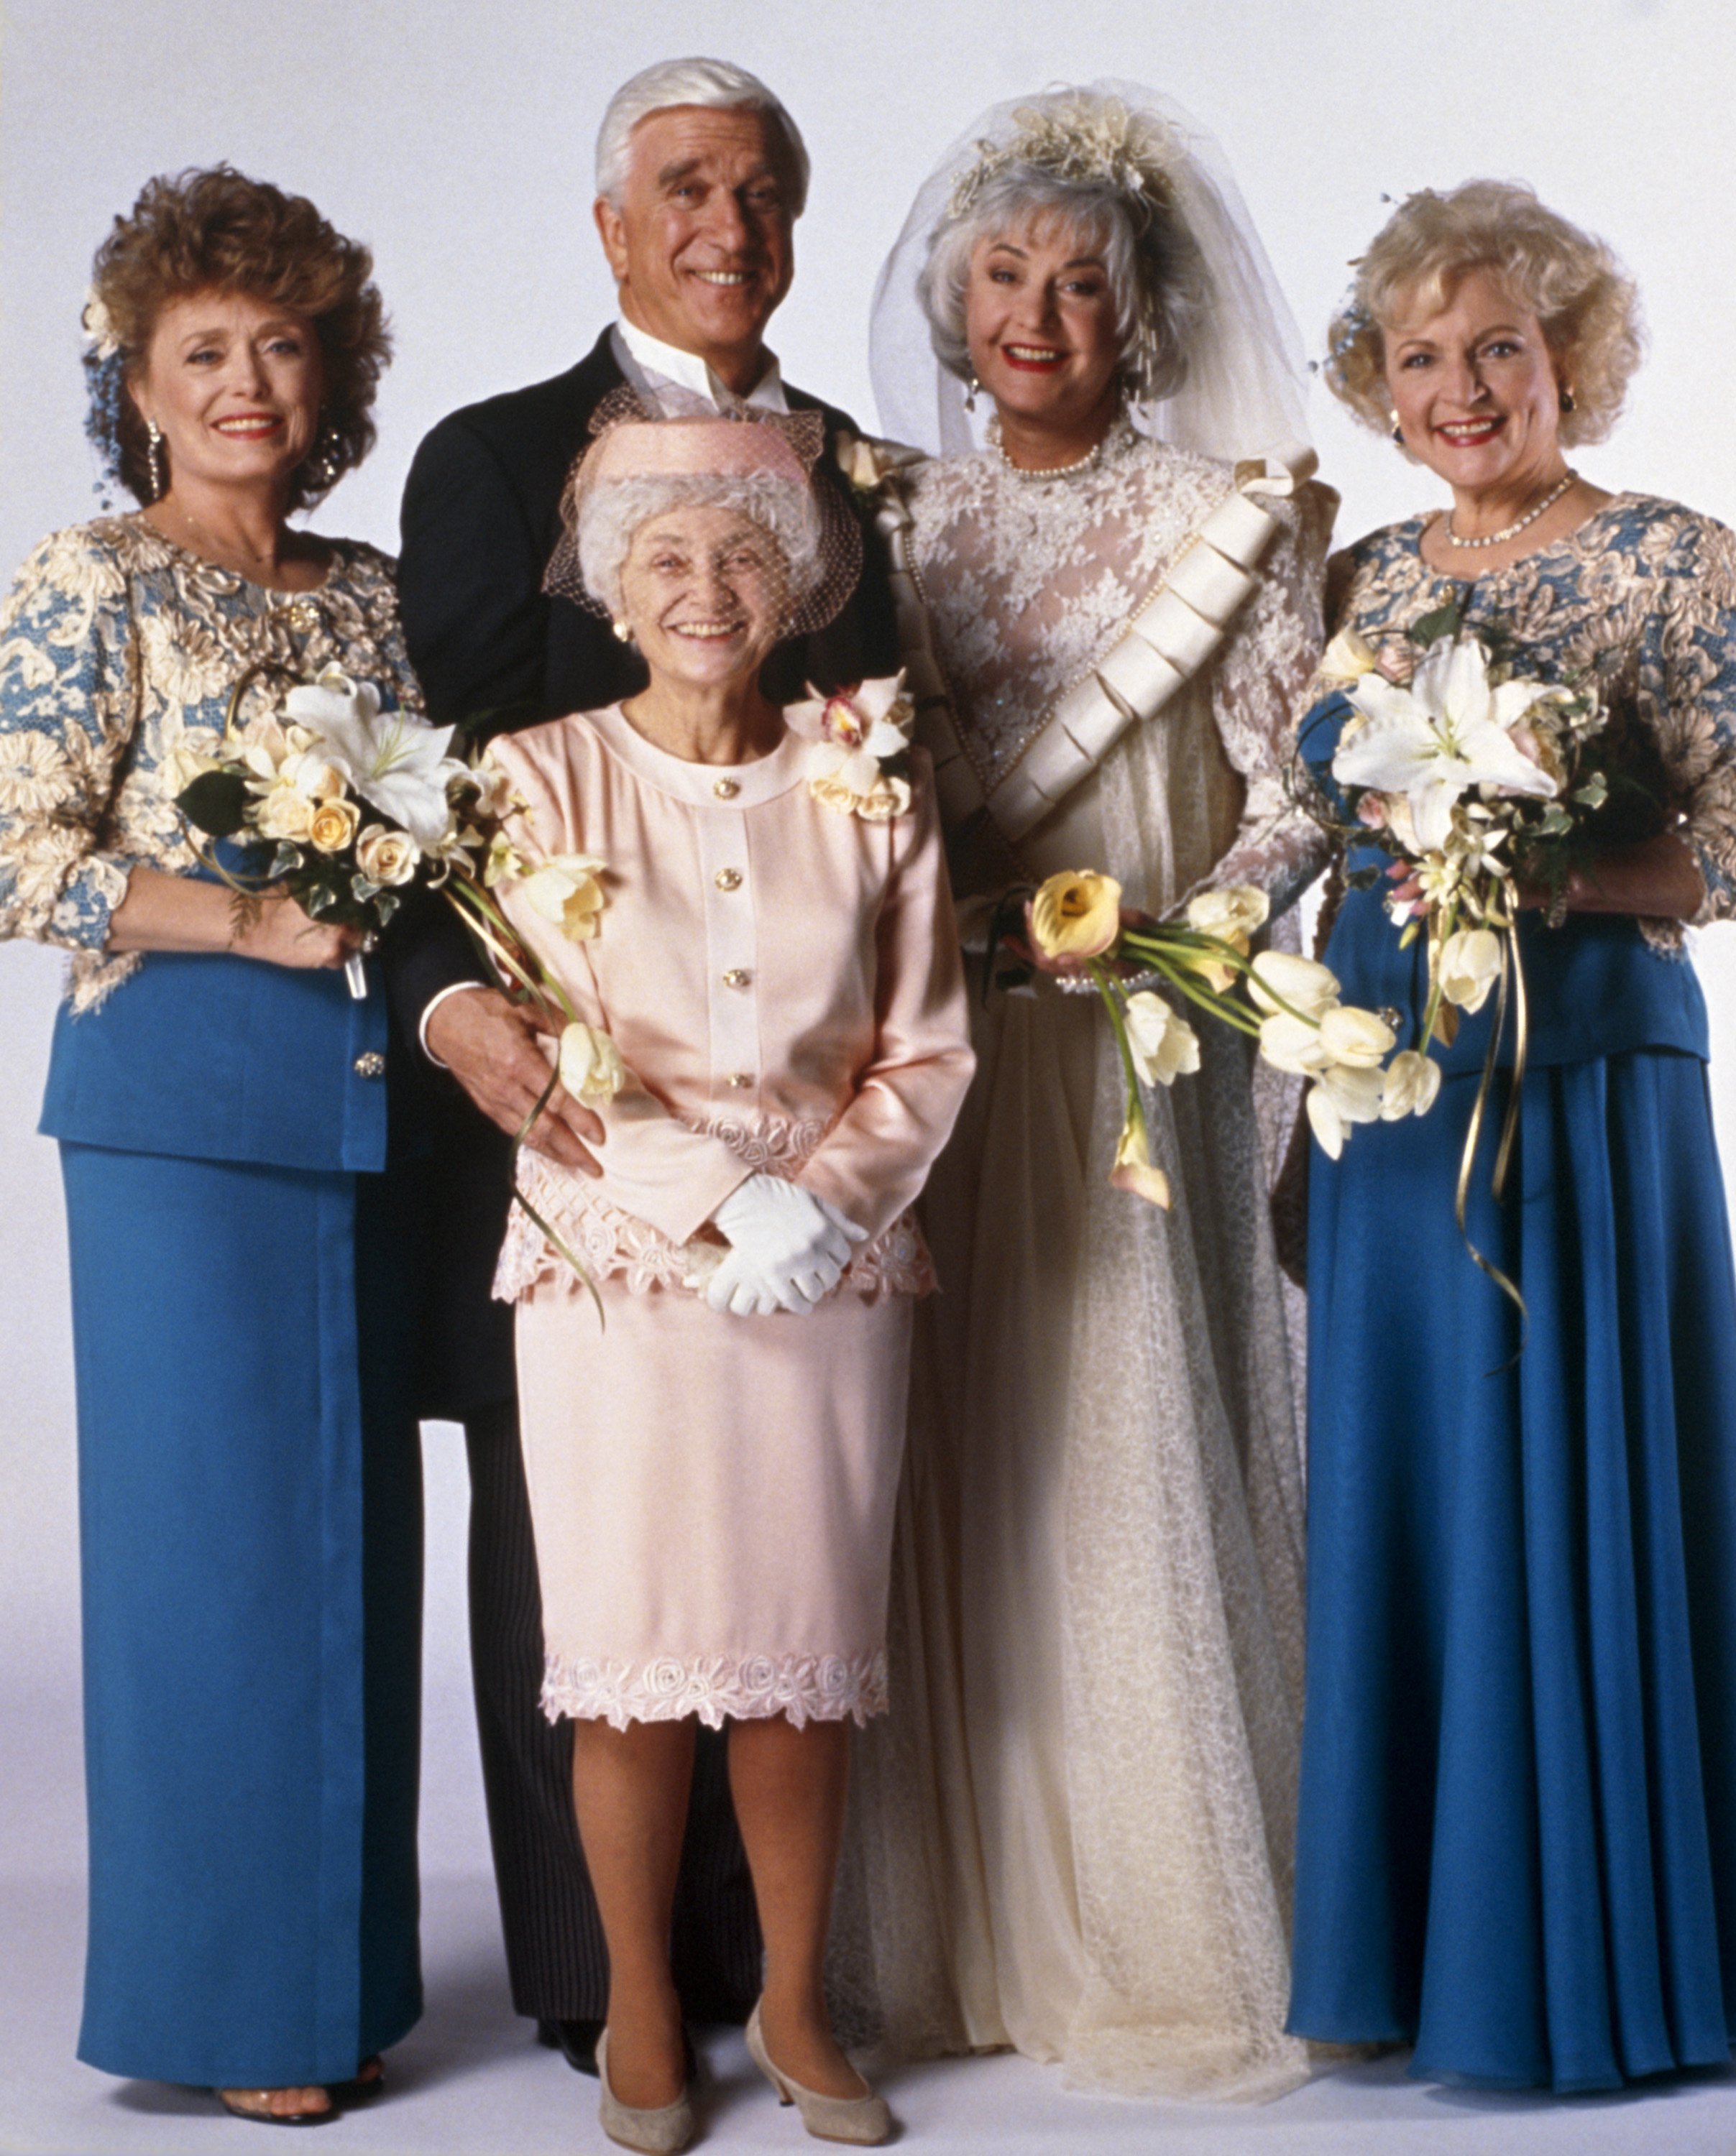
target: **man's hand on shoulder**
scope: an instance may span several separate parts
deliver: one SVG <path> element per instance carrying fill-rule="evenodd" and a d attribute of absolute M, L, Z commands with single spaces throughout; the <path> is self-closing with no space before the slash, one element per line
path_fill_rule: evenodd
<path fill-rule="evenodd" d="M 551 1064 L 548 1041 L 529 1014 L 495 989 L 479 987 L 444 996 L 426 1019 L 425 1040 L 431 1056 L 448 1069 L 478 1109 L 500 1128 L 516 1137 L 549 1081 Z M 596 1177 L 603 1171 L 587 1147 L 603 1143 L 605 1127 L 593 1112 L 577 1102 L 557 1084 L 525 1142 L 563 1164 Z"/>

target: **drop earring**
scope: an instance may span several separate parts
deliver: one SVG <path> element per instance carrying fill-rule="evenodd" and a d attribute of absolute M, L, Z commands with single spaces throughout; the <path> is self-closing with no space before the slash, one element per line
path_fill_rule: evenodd
<path fill-rule="evenodd" d="M 1399 415 L 1396 409 L 1392 409 L 1389 413 L 1391 439 L 1397 444 L 1403 445 L 1405 439 Z"/>
<path fill-rule="evenodd" d="M 1564 386 L 1560 391 L 1559 401 L 1560 413 L 1564 415 L 1571 414 L 1577 409 L 1577 402 L 1571 387 Z"/>
<path fill-rule="evenodd" d="M 315 448 L 306 460 L 305 468 L 307 479 L 315 493 L 323 494 L 330 489 L 342 475 L 343 439 L 336 426 L 328 420 L 322 427 Z"/>
<path fill-rule="evenodd" d="M 612 624 L 613 632 L 617 639 L 624 644 L 630 644 L 633 637 L 633 632 L 628 621 L 624 619 L 614 619 Z"/>
<path fill-rule="evenodd" d="M 167 490 L 167 465 L 164 449 L 164 435 L 155 420 L 147 420 L 147 462 L 152 501 L 160 500 Z"/>
<path fill-rule="evenodd" d="M 972 413 L 975 412 L 977 398 L 981 388 L 980 382 L 973 370 L 968 377 L 964 400 L 966 411 Z"/>

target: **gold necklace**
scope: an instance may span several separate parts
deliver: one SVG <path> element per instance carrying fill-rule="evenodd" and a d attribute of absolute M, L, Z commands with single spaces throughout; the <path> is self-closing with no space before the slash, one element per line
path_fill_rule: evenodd
<path fill-rule="evenodd" d="M 1456 535 L 1453 526 L 1453 512 L 1449 511 L 1444 518 L 1443 534 L 1448 543 L 1456 548 L 1466 550 L 1491 548 L 1513 539 L 1540 518 L 1578 480 L 1578 473 L 1570 468 L 1529 511 L 1502 529 L 1486 536 L 1461 538 Z"/>

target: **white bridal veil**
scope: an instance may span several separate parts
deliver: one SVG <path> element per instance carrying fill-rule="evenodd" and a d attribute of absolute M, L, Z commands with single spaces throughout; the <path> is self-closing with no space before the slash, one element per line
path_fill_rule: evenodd
<path fill-rule="evenodd" d="M 1158 122 L 1174 148 L 1170 172 L 1179 208 L 1200 251 L 1210 280 L 1210 300 L 1190 342 L 1187 377 L 1176 394 L 1133 413 L 1141 429 L 1180 449 L 1234 460 L 1285 440 L 1304 439 L 1302 341 L 1217 143 L 1182 107 L 1155 91 L 1130 82 L 1102 79 L 1087 88 Z M 1000 146 L 1018 130 L 1021 116 L 1075 93 L 1063 90 L 994 105 L 953 142 L 923 184 L 876 284 L 871 322 L 871 367 L 881 431 L 885 435 L 934 454 L 952 454 L 971 449 L 980 439 L 965 406 L 965 386 L 936 360 L 916 288 L 932 239 L 960 177 L 989 147 Z"/>

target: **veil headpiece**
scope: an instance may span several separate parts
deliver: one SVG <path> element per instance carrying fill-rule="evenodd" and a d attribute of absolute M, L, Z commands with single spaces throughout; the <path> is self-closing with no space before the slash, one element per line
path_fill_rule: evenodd
<path fill-rule="evenodd" d="M 1133 405 L 1132 417 L 1142 431 L 1179 447 L 1232 460 L 1277 441 L 1305 439 L 1302 341 L 1218 145 L 1179 105 L 1138 84 L 1108 80 L 996 104 L 952 145 L 922 187 L 876 285 L 871 330 L 871 366 L 882 432 L 932 453 L 957 454 L 978 444 L 966 403 L 964 384 L 937 359 L 917 287 L 937 235 L 968 212 L 992 179 L 1021 163 L 1060 180 L 1107 183 L 1121 193 L 1136 229 L 1142 231 L 1160 213 L 1183 226 L 1202 264 L 1206 290 L 1189 333 L 1186 377 L 1172 394 Z"/>
<path fill-rule="evenodd" d="M 591 440 L 572 469 L 561 501 L 562 532 L 544 573 L 542 588 L 608 618 L 612 608 L 585 574 L 583 538 L 588 514 L 619 506 L 627 520 L 624 538 L 645 518 L 678 503 L 727 503 L 767 528 L 783 548 L 791 579 L 779 638 L 812 633 L 835 618 L 855 588 L 862 563 L 862 532 L 840 490 L 814 476 L 825 445 L 825 419 L 817 410 L 780 413 L 745 406 L 723 414 L 698 398 L 671 413 L 651 408 L 629 387 L 603 398 L 590 421 Z"/>

